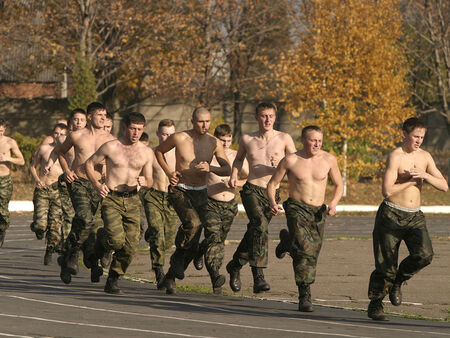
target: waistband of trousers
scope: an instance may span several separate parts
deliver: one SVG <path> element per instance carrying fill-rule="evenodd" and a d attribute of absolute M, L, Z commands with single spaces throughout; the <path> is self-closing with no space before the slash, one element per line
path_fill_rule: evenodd
<path fill-rule="evenodd" d="M 122 197 L 126 198 L 131 197 L 138 194 L 138 192 L 137 187 L 136 189 L 129 191 L 119 191 L 111 190 L 109 194 L 113 196 Z"/>
<path fill-rule="evenodd" d="M 207 187 L 207 185 L 199 186 L 192 186 L 186 185 L 182 183 L 178 183 L 177 186 L 178 187 L 187 190 L 193 190 L 197 191 L 206 189 Z"/>
<path fill-rule="evenodd" d="M 388 206 L 395 209 L 406 212 L 410 213 L 414 213 L 420 211 L 420 207 L 418 208 L 408 208 L 397 205 L 389 201 L 385 200 L 383 202 Z"/>

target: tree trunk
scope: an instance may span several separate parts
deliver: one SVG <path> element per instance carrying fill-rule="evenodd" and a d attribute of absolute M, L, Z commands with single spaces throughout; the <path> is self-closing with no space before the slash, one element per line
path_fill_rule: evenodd
<path fill-rule="evenodd" d="M 346 197 L 347 195 L 347 149 L 348 145 L 347 142 L 347 138 L 344 138 L 343 143 L 343 148 L 344 160 L 342 176 L 343 176 L 343 197 Z"/>

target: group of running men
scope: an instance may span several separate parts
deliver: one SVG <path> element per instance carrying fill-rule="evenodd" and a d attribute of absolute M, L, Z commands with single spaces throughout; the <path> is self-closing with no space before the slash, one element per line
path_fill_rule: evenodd
<path fill-rule="evenodd" d="M 214 293 L 221 293 L 226 277 L 219 272 L 224 260 L 225 240 L 238 210 L 234 190 L 241 185 L 241 199 L 249 220 L 245 234 L 226 267 L 231 288 L 235 293 L 241 290 L 240 269 L 249 262 L 253 276 L 253 292 L 258 293 L 270 290 L 263 271 L 268 265 L 268 225 L 272 217 L 280 212 L 279 184 L 287 174 L 289 197 L 283 204 L 288 228 L 280 231 L 280 241 L 275 250 L 276 256 L 281 260 L 288 252 L 292 258 L 295 279 L 299 292 L 299 311 L 312 312 L 310 285 L 315 281 L 317 260 L 322 244 L 326 217 L 335 215 L 337 205 L 343 194 L 343 184 L 336 157 L 322 149 L 323 133 L 320 127 L 312 125 L 303 128 L 301 135 L 302 149 L 297 151 L 291 135 L 274 129 L 277 109 L 273 103 L 259 103 L 254 114 L 259 130 L 241 136 L 238 151 L 232 150 L 232 130 L 227 124 L 218 125 L 213 136 L 208 132 L 212 116 L 206 108 L 196 108 L 191 115 L 192 129 L 176 133 L 174 121 L 167 119 L 160 121 L 156 134 L 160 145 L 152 149 L 143 137 L 146 121 L 142 114 L 133 112 L 124 117 L 118 139 L 111 135 L 112 118 L 101 103 L 93 102 L 87 108 L 86 113 L 81 109 L 73 110 L 67 127 L 63 122 L 55 125 L 52 135 L 44 140 L 34 154 L 30 171 L 36 183 L 33 201 L 35 208 L 31 228 L 40 240 L 46 235 L 46 251 L 43 264 L 50 264 L 53 252 L 59 251 L 60 278 L 67 285 L 78 271 L 79 252 L 83 251 L 83 263 L 91 272 L 91 282 L 99 282 L 104 268 L 110 267 L 104 291 L 113 294 L 121 294 L 117 281 L 124 275 L 134 256 L 141 236 L 141 210 L 145 210 L 148 226 L 144 238 L 149 242 L 151 262 L 158 288 L 171 295 L 176 292 L 176 279 L 183 279 L 185 270 L 192 261 L 197 270 L 206 266 Z M 381 301 L 388 294 L 393 306 L 402 303 L 401 284 L 431 262 L 433 253 L 423 214 L 420 210 L 420 194 L 424 180 L 440 191 L 447 191 L 448 185 L 428 152 L 420 149 L 427 128 L 418 118 L 409 118 L 402 124 L 403 143 L 389 154 L 382 184 L 383 201 L 378 209 L 373 234 L 375 269 L 370 276 L 368 316 L 375 320 L 388 320 Z M 4 135 L 6 123 L 0 120 L 0 241 L 2 245 L 9 222 L 8 204 L 13 190 L 8 164 L 24 165 L 23 157 L 15 141 Z M 406 244 L 410 254 L 398 266 L 398 249 L 402 239 Z M 328 205 L 324 204 L 328 178 L 335 185 L 334 193 Z M 174 243 L 176 248 L 170 258 L 170 267 L 164 272 L 165 253 Z M 200 242 L 202 229 L 205 238 Z"/>

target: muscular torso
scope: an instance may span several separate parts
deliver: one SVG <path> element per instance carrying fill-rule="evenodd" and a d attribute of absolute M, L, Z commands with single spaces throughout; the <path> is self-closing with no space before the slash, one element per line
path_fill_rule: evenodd
<path fill-rule="evenodd" d="M 6 136 L 3 136 L 0 141 L 0 154 L 3 155 L 7 156 L 11 156 L 11 152 L 12 144 L 11 145 L 12 139 Z M 9 166 L 10 162 L 1 162 L 0 160 L 0 176 L 5 176 L 10 174 L 10 170 Z"/>
<path fill-rule="evenodd" d="M 210 172 L 208 175 L 207 188 L 208 196 L 216 200 L 221 201 L 228 201 L 232 200 L 235 196 L 235 189 L 228 187 L 228 183 L 229 177 L 222 177 Z M 230 163 L 234 163 L 233 162 L 236 156 L 237 151 L 228 148 L 225 152 Z M 216 159 L 214 157 L 210 165 L 218 166 L 219 165 Z"/>
<path fill-rule="evenodd" d="M 411 177 L 409 173 L 410 169 L 415 167 L 420 168 L 426 171 L 427 167 L 427 160 L 424 151 L 420 149 L 417 151 L 410 153 L 405 153 L 401 148 L 397 148 L 392 155 L 398 157 L 399 161 L 399 165 L 397 169 L 397 179 L 395 183 L 403 183 L 409 181 Z M 392 195 L 387 199 L 394 204 L 408 208 L 416 208 L 420 207 L 421 201 L 422 180 L 417 180 L 418 184 L 407 188 Z"/>
<path fill-rule="evenodd" d="M 194 167 L 201 162 L 206 162 L 211 163 L 217 144 L 216 140 L 212 135 L 206 134 L 199 137 L 193 137 L 187 132 L 182 132 L 180 136 L 181 136 L 176 145 L 176 150 L 175 154 L 176 158 L 176 170 L 182 174 L 179 183 L 185 184 L 191 186 L 201 186 L 206 185 L 208 172 L 201 172 Z"/>
<path fill-rule="evenodd" d="M 50 185 L 56 182 L 58 178 L 63 172 L 58 160 L 56 161 L 50 169 L 47 174 L 44 174 L 44 168 L 47 167 L 49 159 L 51 153 L 55 146 L 48 144 L 44 144 L 40 146 L 38 157 L 39 159 L 38 167 L 39 166 L 38 176 L 41 182 L 46 185 Z"/>
<path fill-rule="evenodd" d="M 129 191 L 135 189 L 138 183 L 138 178 L 144 165 L 148 162 L 152 150 L 140 142 L 130 146 L 122 144 L 119 140 L 115 140 L 105 145 L 109 147 L 108 154 L 113 154 L 110 156 L 106 156 L 106 184 L 109 189 L 119 191 Z"/>
<path fill-rule="evenodd" d="M 261 137 L 256 133 L 248 134 L 243 137 L 243 141 L 246 148 L 247 158 L 249 165 L 249 175 L 247 181 L 248 182 L 261 187 L 266 188 L 268 182 L 275 171 L 278 164 L 285 155 L 286 143 L 283 137 L 284 133 L 274 130 L 273 136 L 267 140 Z"/>
<path fill-rule="evenodd" d="M 152 163 L 153 173 L 153 188 L 160 191 L 167 192 L 168 190 L 168 186 L 170 185 L 169 180 L 167 176 L 155 158 Z M 167 163 L 171 171 L 175 171 L 175 164 L 176 160 L 175 155 L 175 150 L 173 149 L 168 152 L 164 154 Z"/>
<path fill-rule="evenodd" d="M 307 158 L 302 155 L 301 151 L 287 156 L 287 173 L 289 184 L 289 196 L 295 200 L 303 202 L 309 205 L 318 206 L 322 205 L 324 202 L 328 175 L 331 168 L 329 154 L 323 151 L 316 155 L 310 158 Z"/>

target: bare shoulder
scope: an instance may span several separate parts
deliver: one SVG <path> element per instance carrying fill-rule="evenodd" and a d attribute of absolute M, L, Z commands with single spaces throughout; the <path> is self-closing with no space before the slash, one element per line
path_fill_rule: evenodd
<path fill-rule="evenodd" d="M 286 167 L 288 168 L 296 165 L 298 160 L 302 159 L 298 152 L 294 153 L 291 153 L 286 155 L 282 161 L 285 161 Z"/>
<path fill-rule="evenodd" d="M 337 158 L 332 154 L 328 152 L 322 150 L 322 155 L 325 160 L 330 163 L 337 163 Z"/>
<path fill-rule="evenodd" d="M 173 138 L 173 139 L 175 143 L 182 142 L 183 142 L 189 139 L 193 139 L 192 138 L 188 131 L 187 130 L 183 131 L 177 132 L 170 136 Z"/>
<path fill-rule="evenodd" d="M 14 146 L 12 145 L 17 145 L 17 142 L 12 138 L 7 136 L 3 136 L 5 137 L 5 141 L 4 142 L 9 145 Z"/>
<path fill-rule="evenodd" d="M 291 141 L 292 139 L 291 135 L 285 132 L 280 131 L 276 130 L 274 130 L 275 136 L 285 141 Z"/>

